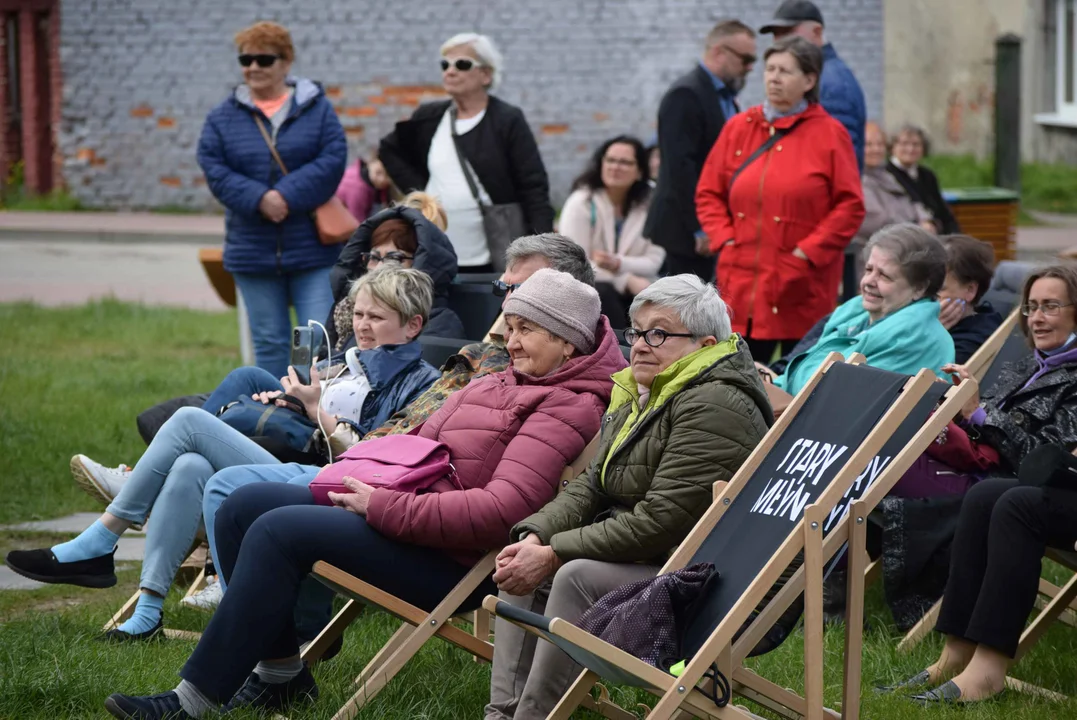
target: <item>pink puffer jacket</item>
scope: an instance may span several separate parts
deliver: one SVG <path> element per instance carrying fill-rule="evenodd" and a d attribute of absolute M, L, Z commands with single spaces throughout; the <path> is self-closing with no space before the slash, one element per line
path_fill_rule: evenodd
<path fill-rule="evenodd" d="M 510 369 L 477 380 L 451 395 L 420 429 L 419 435 L 446 443 L 464 490 L 458 490 L 445 480 L 421 495 L 382 489 L 375 490 L 370 497 L 366 520 L 381 533 L 399 541 L 443 549 L 460 562 L 471 565 L 479 555 L 475 552 L 496 549 L 508 543 L 511 526 L 540 509 L 554 497 L 562 470 L 578 456 L 597 432 L 612 389 L 611 375 L 627 366 L 614 334 L 603 315 L 597 336 L 598 346 L 593 354 L 574 358 L 548 377 L 532 377 Z"/>

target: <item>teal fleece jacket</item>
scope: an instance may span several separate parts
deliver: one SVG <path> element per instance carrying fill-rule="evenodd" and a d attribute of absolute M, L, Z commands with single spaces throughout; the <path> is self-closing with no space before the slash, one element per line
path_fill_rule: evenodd
<path fill-rule="evenodd" d="M 775 379 L 775 384 L 794 395 L 804 386 L 829 353 L 837 351 L 846 357 L 858 352 L 866 356 L 868 365 L 892 372 L 913 375 L 926 367 L 944 379 L 949 379 L 941 373 L 942 366 L 955 361 L 955 350 L 951 336 L 938 320 L 939 305 L 935 300 L 921 299 L 873 323 L 863 308 L 861 296 L 857 296 L 842 304 L 830 317 L 818 342 L 807 351 L 798 355 L 791 360 L 784 374 Z"/>

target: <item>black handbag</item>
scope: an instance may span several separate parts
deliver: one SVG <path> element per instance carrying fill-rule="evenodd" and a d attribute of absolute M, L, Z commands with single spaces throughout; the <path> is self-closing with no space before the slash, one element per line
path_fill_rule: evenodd
<path fill-rule="evenodd" d="M 1044 445 L 1032 450 L 1021 463 L 1018 472 L 1018 480 L 1021 485 L 1034 487 L 1053 488 L 1070 491 L 1077 491 L 1077 457 L 1062 447 L 1054 445 Z"/>
<path fill-rule="evenodd" d="M 470 165 L 461 149 L 456 128 L 457 111 L 455 105 L 450 105 L 450 127 L 455 150 L 470 191 L 481 212 L 484 232 L 491 258 L 490 262 L 495 272 L 503 272 L 505 268 L 505 254 L 509 245 L 517 238 L 529 234 L 522 205 L 518 203 L 486 204 L 482 201 Z"/>

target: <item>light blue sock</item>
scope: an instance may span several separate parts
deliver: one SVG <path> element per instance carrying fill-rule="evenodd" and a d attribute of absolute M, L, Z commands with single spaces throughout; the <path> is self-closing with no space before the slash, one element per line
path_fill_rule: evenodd
<path fill-rule="evenodd" d="M 72 540 L 52 547 L 51 550 L 59 562 L 64 563 L 87 560 L 111 553 L 119 539 L 119 535 L 109 530 L 101 521 L 97 520 L 88 528 Z"/>
<path fill-rule="evenodd" d="M 161 618 L 164 598 L 142 592 L 138 600 L 132 617 L 116 628 L 128 634 L 139 634 L 153 629 Z"/>

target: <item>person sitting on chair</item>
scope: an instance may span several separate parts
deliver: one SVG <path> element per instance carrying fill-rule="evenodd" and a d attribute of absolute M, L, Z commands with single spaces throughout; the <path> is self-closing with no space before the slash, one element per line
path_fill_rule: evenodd
<path fill-rule="evenodd" d="M 1021 329 L 1034 349 L 1026 359 L 1005 367 L 995 385 L 980 396 L 974 396 L 962 410 L 960 421 L 947 427 L 947 435 L 968 435 L 964 442 L 992 447 L 999 459 L 993 476 L 978 482 L 964 496 L 950 555 L 950 572 L 935 629 L 947 637 L 940 658 L 923 672 L 889 689 L 907 691 L 948 682 L 914 697 L 924 703 L 962 703 L 982 700 L 1000 693 L 1037 594 L 1042 557 L 1046 547 L 1071 548 L 1077 538 L 1077 492 L 1056 488 L 1021 485 L 1015 476 L 1022 463 L 1035 449 L 1053 445 L 1072 451 L 1077 445 L 1077 268 L 1059 264 L 1035 271 L 1026 281 L 1023 292 Z M 969 379 L 968 370 L 961 366 L 946 367 L 960 383 Z"/>
<path fill-rule="evenodd" d="M 631 324 L 624 337 L 632 345 L 631 366 L 613 376 L 615 385 L 595 460 L 552 501 L 538 512 L 517 523 L 512 530 L 513 543 L 499 553 L 494 579 L 505 602 L 573 622 L 604 594 L 620 585 L 655 576 L 666 557 L 688 534 L 711 503 L 713 482 L 731 479 L 774 421 L 765 390 L 754 370 L 748 344 L 732 331 L 727 308 L 714 286 L 689 273 L 659 279 L 636 296 L 630 309 Z M 578 672 L 578 666 L 553 644 L 537 643 L 516 625 L 497 619 L 490 701 L 485 718 L 546 718 Z"/>
<path fill-rule="evenodd" d="M 566 274 L 545 268 L 534 273 L 505 304 L 511 368 L 475 381 L 456 394 L 422 426 L 419 436 L 445 443 L 456 471 L 454 483 L 444 479 L 418 494 L 370 486 L 347 477 L 347 493 L 329 494 L 336 507 L 317 506 L 307 484 L 320 469 L 286 465 L 289 483 L 259 483 L 240 488 L 222 506 L 216 516 L 218 566 L 229 587 L 195 650 L 180 674 L 184 678 L 177 689 L 151 698 L 112 694 L 104 705 L 115 717 L 183 720 L 247 705 L 278 712 L 295 700 L 316 695 L 315 679 L 300 659 L 293 615 L 301 583 L 318 561 L 325 561 L 420 608 L 431 611 L 463 577 L 481 554 L 504 545 L 512 525 L 544 506 L 556 494 L 561 472 L 598 431 L 612 386 L 609 376 L 626 365 L 615 336 L 601 313 L 597 291 Z M 461 607 L 474 609 L 493 586 L 488 580 Z M 257 622 L 250 622 L 251 607 L 257 607 Z"/>
<path fill-rule="evenodd" d="M 148 527 L 140 584 L 141 595 L 131 618 L 104 635 L 113 641 L 148 640 L 163 632 L 163 602 L 176 573 L 189 552 L 203 519 L 203 496 L 207 482 L 218 470 L 236 465 L 280 466 L 279 460 L 266 449 L 206 410 L 187 406 L 178 410 L 163 426 L 105 513 L 78 537 L 50 548 L 10 551 L 5 562 L 16 573 L 41 582 L 104 588 L 117 584 L 113 557 L 118 539 L 131 525 L 143 523 L 152 511 L 155 520 Z M 300 385 L 293 369 L 279 382 L 260 368 L 244 368 L 244 377 L 229 376 L 209 402 L 219 405 L 256 392 L 264 403 L 284 403 L 275 396 L 286 392 L 304 404 L 303 411 L 312 419 L 322 416 L 322 426 L 328 430 L 342 423 L 349 427 L 373 428 L 414 399 L 438 378 L 438 371 L 422 360 L 420 346 L 415 340 L 428 316 L 432 295 L 431 281 L 417 270 L 387 268 L 365 276 L 356 282 L 355 331 L 360 340 L 359 350 L 349 361 L 349 367 L 364 369 L 370 393 L 357 405 L 354 384 L 321 390 L 313 369 L 311 386 Z M 206 528 L 212 547 L 212 527 Z"/>
<path fill-rule="evenodd" d="M 983 297 L 989 288 L 994 272 L 994 252 L 989 244 L 967 235 L 945 235 L 941 239 L 948 256 L 946 278 L 939 292 L 940 308 L 939 320 L 950 333 L 955 347 L 955 363 L 965 364 L 1003 322 L 1003 318 Z"/>

